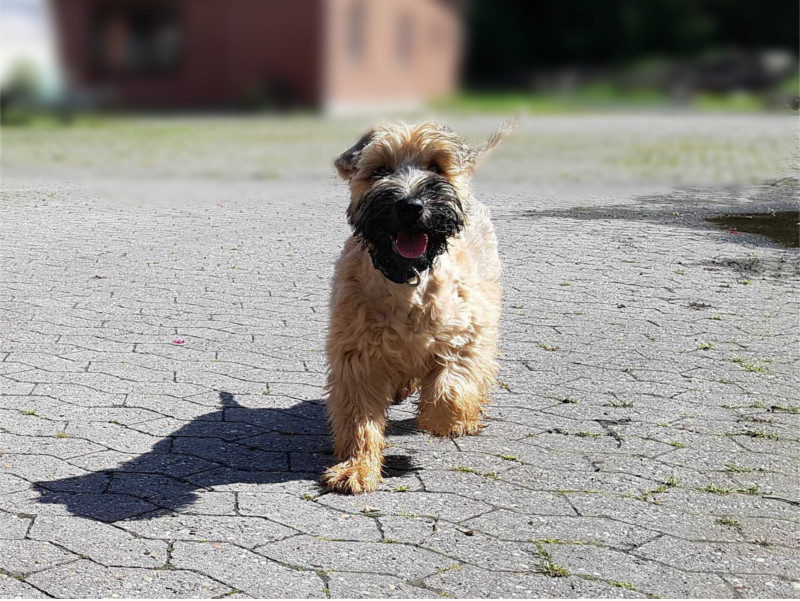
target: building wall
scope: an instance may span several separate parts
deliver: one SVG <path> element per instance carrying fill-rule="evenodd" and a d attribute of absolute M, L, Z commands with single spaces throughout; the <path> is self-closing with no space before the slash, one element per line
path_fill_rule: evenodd
<path fill-rule="evenodd" d="M 454 3 L 441 0 L 325 0 L 325 16 L 323 104 L 328 111 L 339 112 L 373 106 L 401 107 L 417 105 L 428 99 L 452 94 L 457 88 L 461 56 L 461 20 Z M 363 31 L 358 33 L 359 20 Z"/>
<path fill-rule="evenodd" d="M 196 107 L 238 104 L 247 101 L 282 101 L 287 104 L 315 106 L 334 111 L 365 107 L 417 105 L 428 99 L 452 93 L 457 86 L 462 34 L 455 0 L 50 0 L 54 7 L 68 83 L 96 93 L 100 99 L 125 106 L 146 107 Z M 156 73 L 123 74 L 101 70 L 94 64 L 91 37 L 96 29 L 91 16 L 100 8 L 126 6 L 174 6 L 183 36 L 179 60 L 173 70 Z M 360 27 L 354 19 L 354 11 L 361 11 Z"/>
<path fill-rule="evenodd" d="M 52 0 L 57 18 L 62 55 L 70 81 L 80 88 L 92 90 L 111 100 L 130 106 L 214 106 L 278 95 L 291 104 L 317 105 L 321 97 L 322 12 L 319 0 L 175 0 L 184 38 L 179 65 L 174 71 L 156 74 L 111 74 L 98 72 L 91 61 L 91 13 L 96 2 L 114 3 L 119 0 Z M 140 3 L 158 3 L 164 0 L 134 0 Z"/>

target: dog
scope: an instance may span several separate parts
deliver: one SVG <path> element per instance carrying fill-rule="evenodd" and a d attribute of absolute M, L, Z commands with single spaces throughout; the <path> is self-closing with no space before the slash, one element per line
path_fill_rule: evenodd
<path fill-rule="evenodd" d="M 350 200 L 346 213 L 352 232 L 336 263 L 330 302 L 330 324 L 326 348 L 328 363 L 326 394 L 328 417 L 334 440 L 334 453 L 340 462 L 324 471 L 322 481 L 329 489 L 346 494 L 374 491 L 381 482 L 387 406 L 420 391 L 417 418 L 419 428 L 441 438 L 477 434 L 482 428 L 483 409 L 497 374 L 498 323 L 501 315 L 501 263 L 489 210 L 472 196 L 469 185 L 478 162 L 512 130 L 514 121 L 504 123 L 487 141 L 472 148 L 447 127 L 435 122 L 384 125 L 371 130 L 334 160 L 339 175 L 349 184 Z"/>

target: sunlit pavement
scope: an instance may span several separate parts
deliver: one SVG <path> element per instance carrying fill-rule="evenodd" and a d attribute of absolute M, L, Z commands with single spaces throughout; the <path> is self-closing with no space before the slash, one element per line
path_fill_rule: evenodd
<path fill-rule="evenodd" d="M 359 136 L 366 120 L 196 118 L 116 121 L 68 129 L 4 130 L 0 256 L 0 597 L 645 597 L 797 597 L 800 593 L 800 536 L 798 366 L 798 252 L 738 230 L 716 228 L 703 220 L 717 213 L 797 210 L 796 116 L 674 116 L 526 118 L 517 134 L 485 164 L 475 191 L 493 209 L 506 270 L 501 372 L 484 433 L 475 437 L 438 441 L 414 430 L 414 399 L 392 408 L 385 482 L 377 493 L 354 498 L 326 493 L 317 484 L 321 470 L 332 461 L 322 401 L 327 296 L 334 258 L 345 236 L 345 187 L 334 179 L 330 157 Z M 458 117 L 452 123 L 474 143 L 490 132 L 498 119 Z"/>

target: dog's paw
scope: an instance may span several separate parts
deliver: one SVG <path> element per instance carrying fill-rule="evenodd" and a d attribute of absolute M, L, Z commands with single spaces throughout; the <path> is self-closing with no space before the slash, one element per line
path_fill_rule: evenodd
<path fill-rule="evenodd" d="M 351 459 L 342 462 L 327 469 L 322 477 L 322 481 L 330 490 L 347 494 L 356 494 L 373 491 L 378 487 L 382 480 L 380 465 L 376 465 L 366 462 L 359 462 Z"/>
<path fill-rule="evenodd" d="M 478 434 L 485 426 L 480 419 L 474 419 L 454 420 L 449 416 L 438 419 L 431 419 L 431 416 L 421 416 L 418 420 L 418 425 L 420 429 L 428 432 L 432 435 L 438 437 L 449 437 L 453 438 L 468 435 Z"/>

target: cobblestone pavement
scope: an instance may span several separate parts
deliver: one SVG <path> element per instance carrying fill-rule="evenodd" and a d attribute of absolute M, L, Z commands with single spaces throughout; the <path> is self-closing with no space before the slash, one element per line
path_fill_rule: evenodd
<path fill-rule="evenodd" d="M 219 120 L 208 123 L 143 121 L 130 126 L 4 132 L 2 217 L 0 226 L 0 597 L 785 597 L 800 596 L 800 459 L 798 399 L 798 254 L 753 236 L 708 228 L 701 219 L 712 212 L 796 208 L 797 181 L 784 178 L 797 119 L 789 117 L 637 117 L 524 120 L 519 135 L 488 162 L 476 188 L 494 212 L 506 273 L 500 381 L 481 436 L 437 441 L 413 428 L 413 400 L 392 408 L 386 480 L 377 493 L 355 497 L 327 494 L 317 484 L 321 469 L 332 461 L 322 403 L 327 292 L 334 259 L 345 234 L 343 187 L 330 176 L 329 157 L 360 133 L 355 125 Z M 476 139 L 492 127 L 488 120 L 463 118 L 455 124 Z M 773 180 L 765 186 L 732 186 L 737 181 Z"/>

